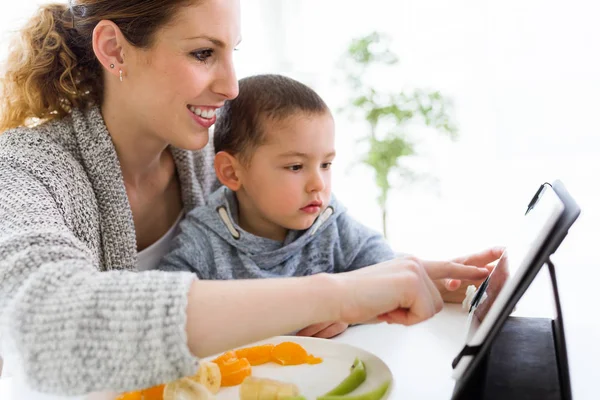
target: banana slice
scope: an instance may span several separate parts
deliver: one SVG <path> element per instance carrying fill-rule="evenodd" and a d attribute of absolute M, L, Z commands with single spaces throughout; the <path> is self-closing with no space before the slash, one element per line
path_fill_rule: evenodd
<path fill-rule="evenodd" d="M 188 378 L 192 380 L 205 386 L 212 394 L 216 394 L 219 390 L 221 386 L 221 373 L 219 367 L 216 363 L 205 361 L 200 363 L 199 368 L 197 372 L 194 376 Z"/>
<path fill-rule="evenodd" d="M 300 392 L 297 386 L 291 383 L 282 382 L 270 379 L 262 378 L 258 378 L 250 376 L 245 379 L 240 388 L 240 400 L 283 400 L 294 396 L 298 396 Z"/>
<path fill-rule="evenodd" d="M 170 383 L 165 386 L 163 394 L 163 400 L 215 400 L 216 398 L 205 386 L 188 378 L 184 378 Z"/>

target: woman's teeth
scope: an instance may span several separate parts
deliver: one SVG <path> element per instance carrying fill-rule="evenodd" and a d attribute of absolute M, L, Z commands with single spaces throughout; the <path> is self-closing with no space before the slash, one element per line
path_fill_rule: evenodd
<path fill-rule="evenodd" d="M 195 114 L 205 119 L 212 119 L 217 111 L 214 109 L 208 109 L 210 110 L 205 109 L 197 108 L 193 106 L 188 106 L 189 109 Z"/>

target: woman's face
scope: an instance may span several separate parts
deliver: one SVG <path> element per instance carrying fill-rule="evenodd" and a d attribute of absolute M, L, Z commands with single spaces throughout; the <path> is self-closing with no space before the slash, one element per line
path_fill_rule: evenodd
<path fill-rule="evenodd" d="M 127 69 L 120 87 L 128 90 L 119 90 L 129 102 L 123 109 L 134 114 L 126 117 L 134 119 L 137 126 L 176 147 L 192 150 L 203 148 L 208 143 L 208 129 L 216 122 L 215 112 L 225 101 L 237 97 L 238 85 L 233 64 L 233 52 L 240 40 L 240 9 L 239 0 L 204 0 L 193 6 L 182 8 L 171 23 L 157 31 L 153 46 L 149 49 L 133 48 L 133 57 L 124 56 Z"/>

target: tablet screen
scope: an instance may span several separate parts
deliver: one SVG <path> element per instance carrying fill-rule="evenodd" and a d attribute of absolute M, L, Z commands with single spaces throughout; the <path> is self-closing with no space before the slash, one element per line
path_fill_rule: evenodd
<path fill-rule="evenodd" d="M 539 194 L 538 200 L 535 204 L 521 220 L 520 225 L 515 227 L 502 256 L 490 275 L 479 287 L 472 301 L 470 311 L 470 325 L 468 331 L 467 344 L 471 346 L 481 345 L 488 334 L 518 285 L 527 272 L 530 265 L 559 218 L 565 206 L 551 187 L 545 186 Z M 464 357 L 455 370 L 454 376 L 459 375 L 465 368 L 471 357 Z"/>
<path fill-rule="evenodd" d="M 510 289 L 514 289 L 527 270 L 527 267 L 531 262 L 545 239 L 560 216 L 564 206 L 554 191 L 546 185 L 539 195 L 539 199 L 535 205 L 521 221 L 520 226 L 514 231 L 502 256 L 488 278 L 479 288 L 474 299 L 471 309 L 473 313 L 473 322 L 478 328 L 488 315 L 491 308 L 498 299 L 503 291 L 507 292 L 504 298 L 508 300 Z M 473 338 L 477 337 L 478 329 L 473 331 Z"/>

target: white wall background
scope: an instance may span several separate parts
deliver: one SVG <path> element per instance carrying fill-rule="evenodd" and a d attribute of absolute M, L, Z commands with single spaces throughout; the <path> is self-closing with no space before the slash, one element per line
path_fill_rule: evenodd
<path fill-rule="evenodd" d="M 523 204 L 542 181 L 561 178 L 583 206 L 586 219 L 600 218 L 599 204 L 600 196 L 594 182 L 600 166 L 596 158 L 600 140 L 597 108 L 600 104 L 600 57 L 597 48 L 600 25 L 595 23 L 600 7 L 589 1 L 564 2 L 553 0 L 508 1 L 372 0 L 367 4 L 354 0 L 242 0 L 244 42 L 236 56 L 239 77 L 265 72 L 285 73 L 307 82 L 317 89 L 334 109 L 344 104 L 340 72 L 335 66 L 351 38 L 376 30 L 390 34 L 401 65 L 381 78 L 389 87 L 404 88 L 419 87 L 437 89 L 453 99 L 460 135 L 459 142 L 452 143 L 426 131 L 423 135 L 430 138 L 421 150 L 424 156 L 422 163 L 439 179 L 439 185 L 404 187 L 392 192 L 389 204 L 389 238 L 394 247 L 426 257 L 446 257 L 502 241 L 510 228 L 509 220 L 522 212 Z M 358 155 L 352 141 L 367 127 L 338 114 L 338 159 L 335 165 L 335 191 L 359 221 L 381 230 L 381 223 L 371 173 L 360 166 L 350 169 Z M 42 0 L 0 0 L 0 58 L 4 58 L 8 34 L 22 24 Z M 588 246 L 593 247 L 596 237 L 589 236 Z"/>
<path fill-rule="evenodd" d="M 596 109 L 600 104 L 597 96 L 600 91 L 600 58 L 594 49 L 600 30 L 594 17 L 600 9 L 591 2 L 569 3 L 554 1 L 447 1 L 437 0 L 411 1 L 372 0 L 368 3 L 353 1 L 290 0 L 284 3 L 280 20 L 270 22 L 273 28 L 262 53 L 252 52 L 253 57 L 265 55 L 266 60 L 275 50 L 280 55 L 277 63 L 264 64 L 267 70 L 288 73 L 306 81 L 318 89 L 330 104 L 337 106 L 344 103 L 332 81 L 341 73 L 334 65 L 351 38 L 375 30 L 389 33 L 401 60 L 400 67 L 384 78 L 389 86 L 437 88 L 454 100 L 461 138 L 456 144 L 440 140 L 424 149 L 432 172 L 440 178 L 439 190 L 417 187 L 394 192 L 390 201 L 390 240 L 398 249 L 432 257 L 451 255 L 501 240 L 510 227 L 506 219 L 522 213 L 523 205 L 543 180 L 562 179 L 580 202 L 588 217 L 598 216 L 598 191 L 593 183 L 600 164 L 595 158 L 600 141 Z M 347 122 L 345 116 L 338 116 L 338 152 L 340 156 L 336 168 L 335 190 L 358 218 L 377 229 L 381 227 L 371 175 L 357 168 L 347 175 L 347 167 L 356 157 L 352 139 L 362 127 Z M 281 1 L 262 1 L 275 6 L 281 10 Z M 254 19 L 246 18 L 244 28 L 254 23 Z"/>

